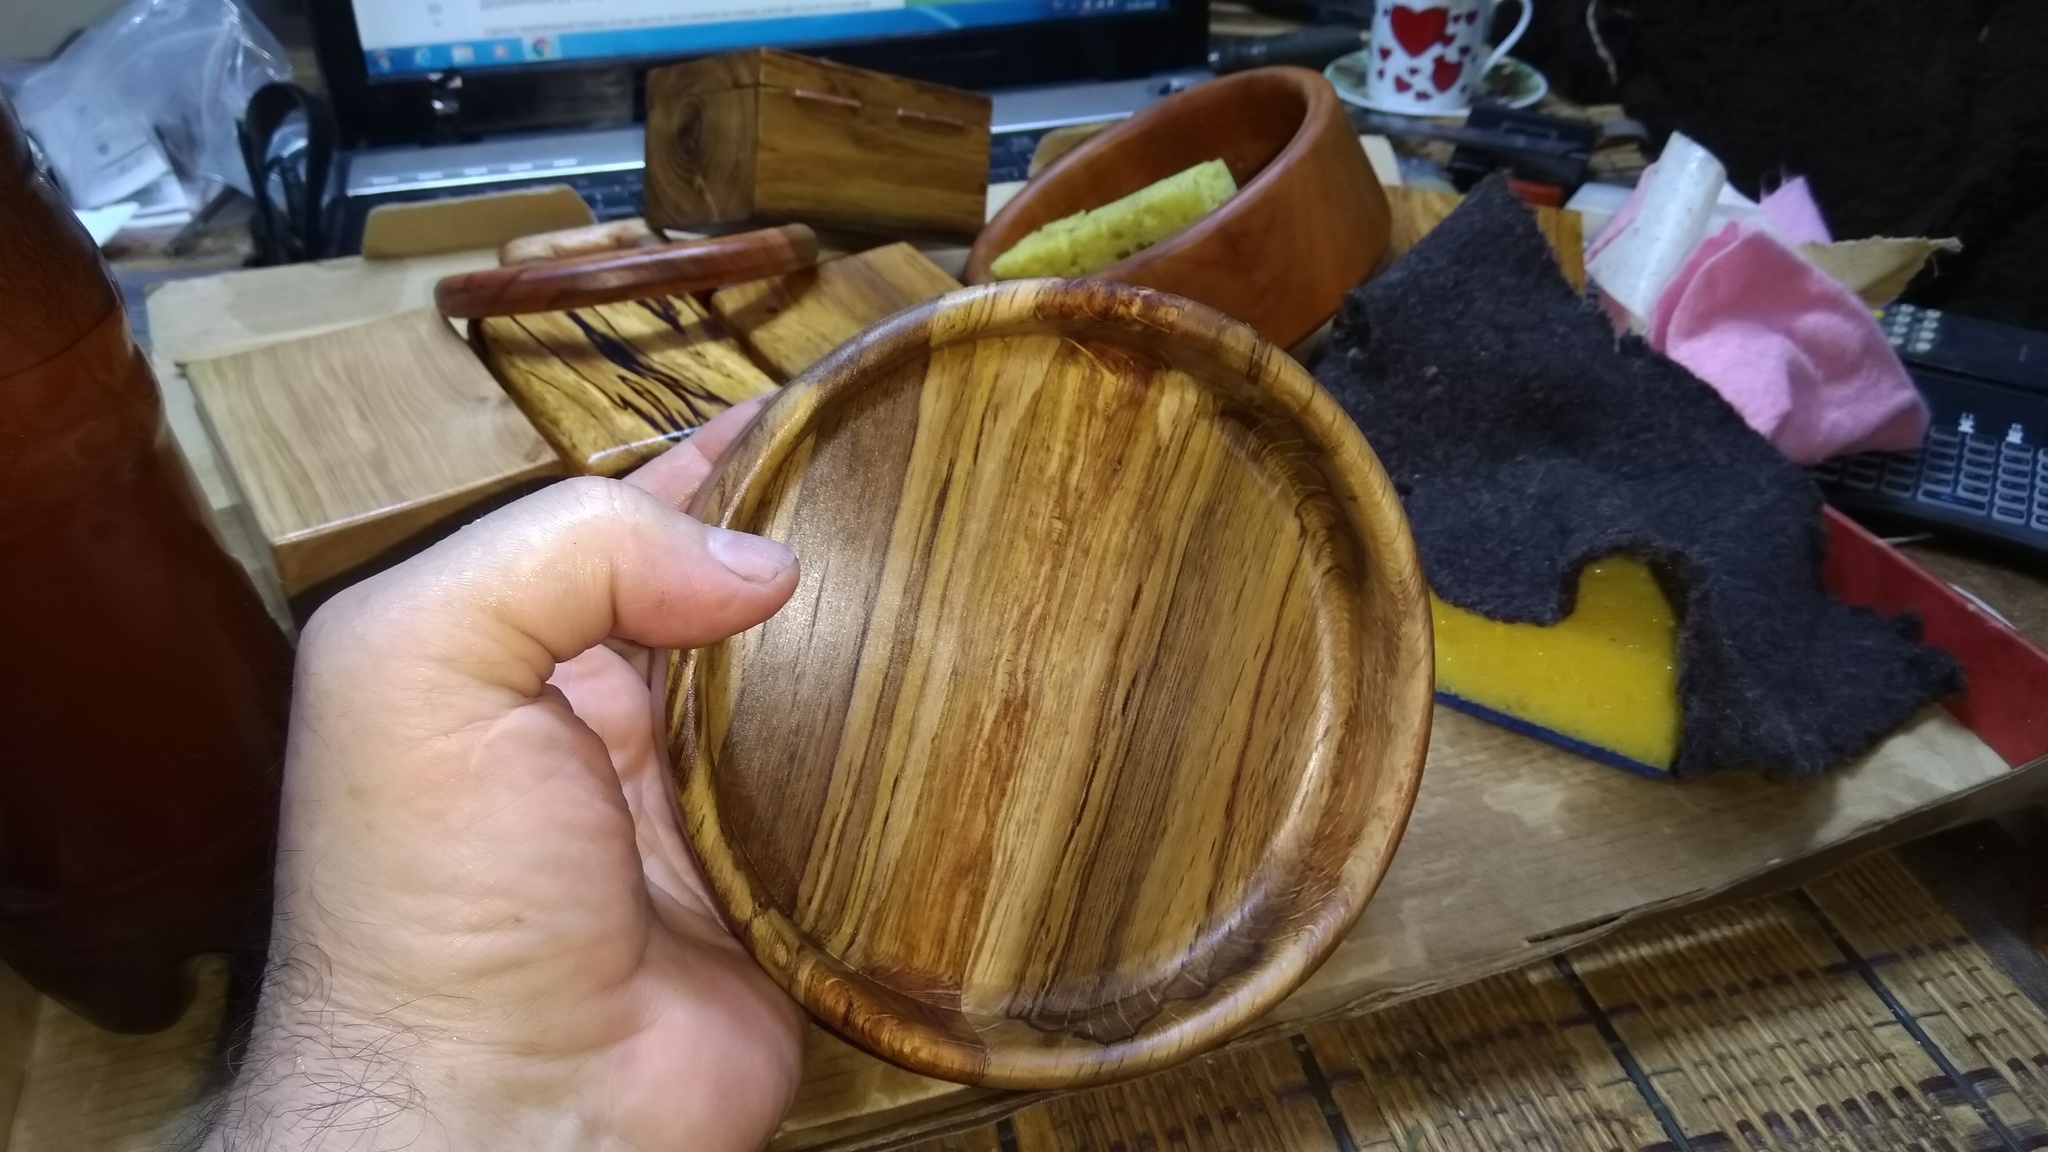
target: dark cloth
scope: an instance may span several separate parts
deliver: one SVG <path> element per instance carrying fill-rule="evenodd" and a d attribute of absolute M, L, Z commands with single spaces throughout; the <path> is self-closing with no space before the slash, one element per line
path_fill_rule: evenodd
<path fill-rule="evenodd" d="M 1788 778 L 1813 776 L 1869 749 L 1923 706 L 1959 686 L 1959 671 L 1946 654 L 1911 640 L 1911 625 L 1835 601 L 1823 591 L 1821 502 L 1814 485 L 1705 384 L 1634 337 L 1617 340 L 1608 322 L 1564 281 L 1529 212 L 1496 177 L 1396 264 L 1347 298 L 1317 374 L 1361 428 L 1401 492 L 1431 586 L 1445 601 L 1496 620 L 1550 624 L 1569 614 L 1581 568 L 1602 557 L 1627 554 L 1649 562 L 1680 615 L 1681 739 L 1673 773 L 1681 778 L 1749 768 Z"/>

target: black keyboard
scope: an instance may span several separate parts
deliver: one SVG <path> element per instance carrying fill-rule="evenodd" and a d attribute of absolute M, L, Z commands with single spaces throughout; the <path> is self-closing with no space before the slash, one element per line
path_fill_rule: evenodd
<path fill-rule="evenodd" d="M 426 201 L 487 192 L 500 192 L 567 183 L 589 204 L 596 219 L 601 222 L 640 215 L 644 185 L 642 168 L 632 169 L 491 183 L 487 185 L 411 190 L 347 198 L 336 202 L 329 232 L 333 240 L 329 255 L 349 255 L 360 251 L 364 226 L 370 211 L 383 204 Z M 1025 180 L 1029 165 L 1043 131 L 1025 131 L 999 134 L 991 139 L 990 183 Z"/>
<path fill-rule="evenodd" d="M 1980 546 L 2033 568 L 2048 568 L 2048 334 L 1897 304 L 1879 318 L 1931 410 L 1931 425 L 1919 451 L 1899 453 L 1867 453 L 1826 462 L 1813 471 L 1829 503 L 1887 533 L 1935 533 Z"/>

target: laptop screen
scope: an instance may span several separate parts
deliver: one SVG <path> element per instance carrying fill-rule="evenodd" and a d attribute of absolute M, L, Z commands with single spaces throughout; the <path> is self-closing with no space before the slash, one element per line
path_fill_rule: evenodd
<path fill-rule="evenodd" d="M 1167 9 L 1172 0 L 352 0 L 369 80 L 406 78 L 448 69 L 466 71 L 561 61 L 591 62 L 689 55 L 757 46 L 808 45 L 1026 24 Z"/>

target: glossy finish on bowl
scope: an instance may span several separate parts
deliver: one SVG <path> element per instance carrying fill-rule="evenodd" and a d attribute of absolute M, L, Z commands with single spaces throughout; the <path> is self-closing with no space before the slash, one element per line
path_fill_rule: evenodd
<path fill-rule="evenodd" d="M 1265 68 L 1212 80 L 1154 105 L 1080 146 L 1024 187 L 980 234 L 970 254 L 964 277 L 969 284 L 989 282 L 991 263 L 1029 233 L 1051 222 L 1107 203 L 1203 161 L 1223 159 L 1241 190 L 1212 215 L 1166 240 L 1096 274 L 1100 278 L 1157 288 L 1206 304 L 1250 325 L 1281 347 L 1292 347 L 1333 315 L 1343 296 L 1377 268 L 1390 233 L 1388 203 L 1334 90 L 1322 75 L 1300 68 Z"/>
<path fill-rule="evenodd" d="M 729 642 L 670 658 L 665 701 L 681 811 L 716 901 L 755 958 L 824 1024 L 881 1057 L 937 1078 L 1008 1088 L 1062 1088 L 1138 1075 L 1193 1056 L 1254 1022 L 1294 989 L 1341 940 L 1384 874 L 1414 799 L 1431 715 L 1431 640 L 1423 583 L 1398 499 L 1353 423 L 1292 359 L 1245 327 L 1183 299 L 1103 281 L 1026 281 L 955 292 L 874 327 L 785 388 L 724 458 L 692 509 L 700 518 L 790 542 L 804 565 L 799 591 L 775 619 Z"/>

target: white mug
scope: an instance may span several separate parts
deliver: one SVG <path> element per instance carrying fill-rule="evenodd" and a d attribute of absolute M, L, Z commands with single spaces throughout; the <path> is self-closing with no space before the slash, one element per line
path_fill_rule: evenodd
<path fill-rule="evenodd" d="M 1416 115 L 1446 115 L 1468 110 L 1484 74 L 1515 45 L 1530 25 L 1533 0 L 1515 0 L 1522 12 L 1514 28 L 1489 54 L 1485 44 L 1499 0 L 1377 0 L 1363 90 L 1366 104 L 1378 110 Z"/>

